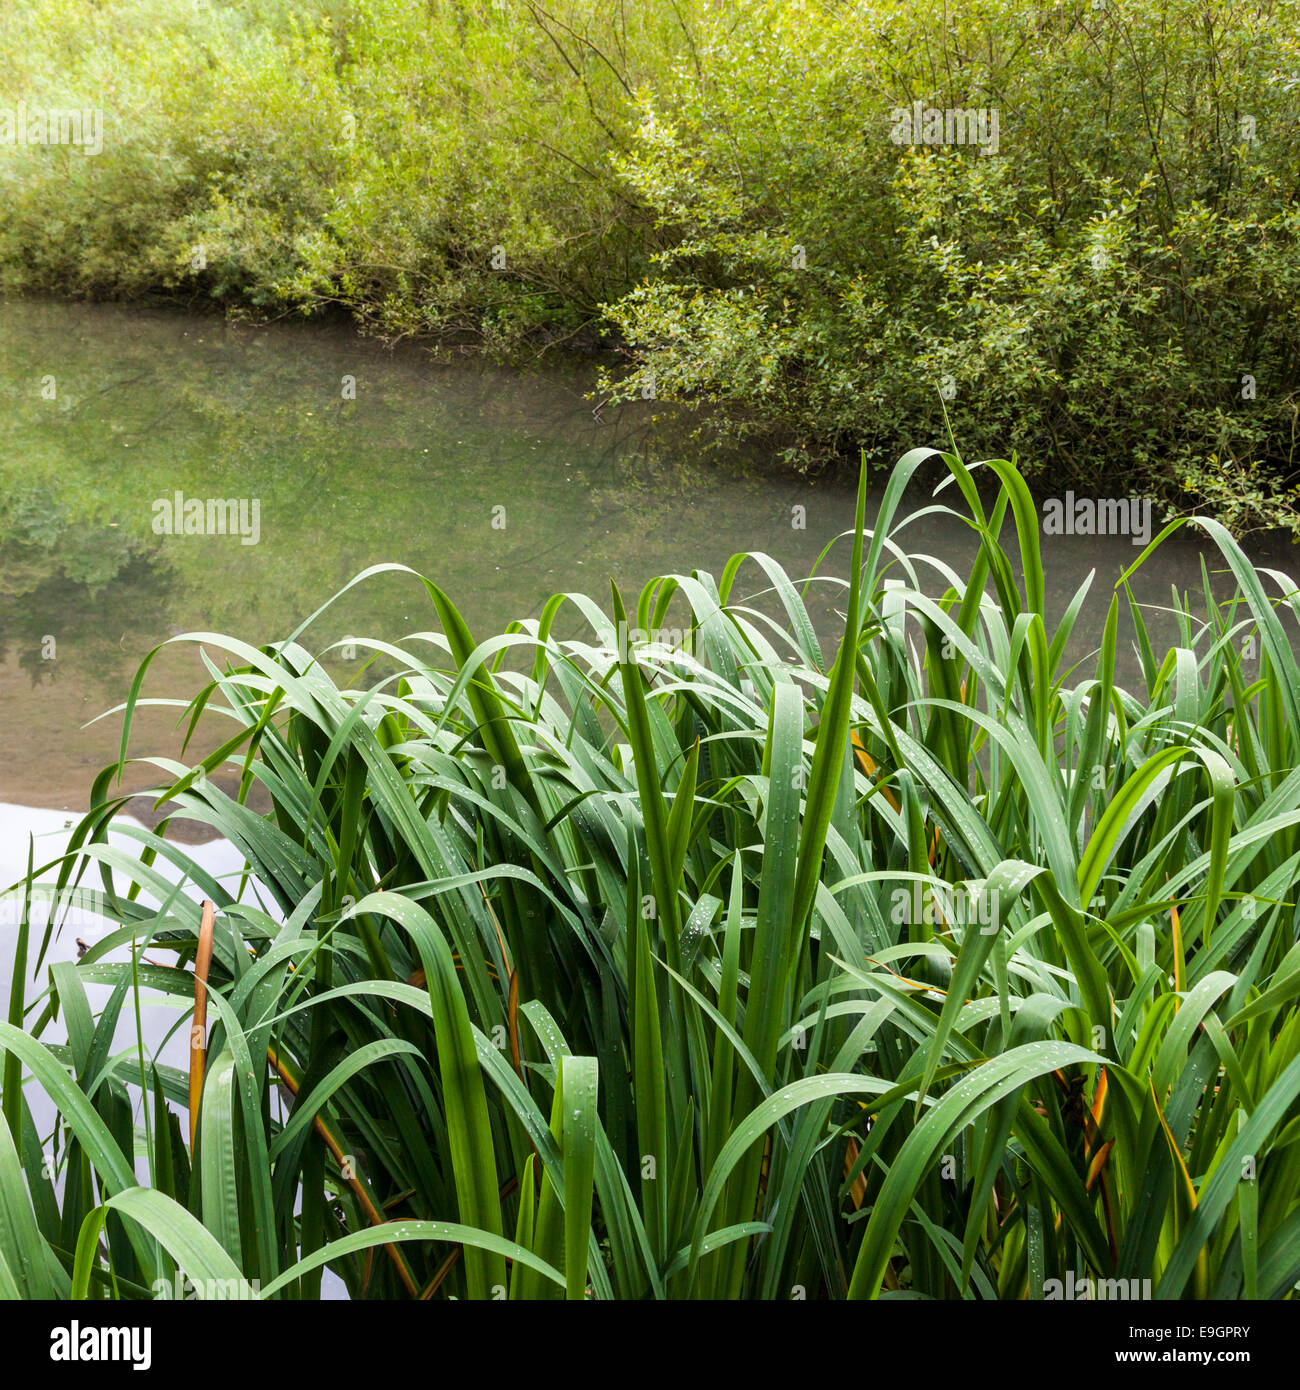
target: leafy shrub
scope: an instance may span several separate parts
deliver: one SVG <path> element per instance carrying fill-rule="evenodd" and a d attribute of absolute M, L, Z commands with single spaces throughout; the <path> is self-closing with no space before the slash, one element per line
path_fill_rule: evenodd
<path fill-rule="evenodd" d="M 341 306 L 393 336 L 419 331 L 511 351 L 532 338 L 590 336 L 600 301 L 620 293 L 645 267 L 639 219 L 606 156 L 625 136 L 631 87 L 666 67 L 689 36 L 672 12 L 637 6 L 613 17 L 598 3 L 566 3 L 557 14 L 530 4 L 467 6 L 399 0 L 331 6 L 309 3 L 182 7 L 150 0 L 110 0 L 89 13 L 72 4 L 20 4 L 7 16 L 0 96 L 59 105 L 103 103 L 107 128 L 104 151 L 93 158 L 59 147 L 4 151 L 0 259 L 7 288 L 130 296 L 155 289 L 266 311 L 285 301 L 308 311 Z"/>
<path fill-rule="evenodd" d="M 635 355 L 635 370 L 617 378 L 623 392 L 706 399 L 746 408 L 741 427 L 787 426 L 792 462 L 860 443 L 888 458 L 920 428 L 983 452 L 1013 443 L 1031 476 L 1099 486 L 1124 476 L 1174 506 L 1209 500 L 1236 524 L 1295 524 L 1300 156 L 1286 65 L 1294 71 L 1295 6 L 1214 6 L 1180 0 L 1017 6 L 991 0 L 941 14 L 914 6 L 828 7 L 779 2 L 716 21 L 700 44 L 700 68 L 679 67 L 675 84 L 645 94 L 636 149 L 617 163 L 672 238 L 651 278 L 609 307 Z M 994 158 L 971 146 L 893 144 L 893 112 L 923 108 L 997 111 L 1001 128 Z"/>
<path fill-rule="evenodd" d="M 59 147 L 0 151 L 0 288 L 133 296 L 156 291 L 237 308 L 343 309 L 388 336 L 415 334 L 512 357 L 552 343 L 622 348 L 602 390 L 723 406 L 705 417 L 734 433 L 766 432 L 799 468 L 866 446 L 881 466 L 917 436 L 985 452 L 1010 447 L 1052 485 L 1134 485 L 1176 511 L 1210 504 L 1233 526 L 1296 525 L 1297 363 L 1300 359 L 1300 143 L 1295 138 L 1297 0 L 1073 0 L 1027 5 L 978 0 L 954 16 L 913 5 L 770 0 L 734 9 L 697 3 L 608 7 L 599 3 L 288 0 L 191 8 L 146 0 L 106 0 L 89 11 L 61 0 L 21 0 L 0 18 L 0 102 L 102 103 L 109 129 L 104 153 L 91 159 Z M 997 112 L 999 149 L 894 144 L 894 113 L 912 106 Z"/>

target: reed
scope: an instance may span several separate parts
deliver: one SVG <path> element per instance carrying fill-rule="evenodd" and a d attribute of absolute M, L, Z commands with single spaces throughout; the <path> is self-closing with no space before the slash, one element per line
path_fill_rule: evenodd
<path fill-rule="evenodd" d="M 424 580 L 436 629 L 369 648 L 376 663 L 363 686 L 340 686 L 302 631 L 274 647 L 196 633 L 211 679 L 179 711 L 210 752 L 188 764 L 153 758 L 159 802 L 226 835 L 247 862 L 238 883 L 215 882 L 173 839 L 118 821 L 131 802 L 117 790 L 150 664 L 145 660 L 123 707 L 122 761 L 101 773 L 65 858 L 28 874 L 56 876 L 58 895 L 102 886 L 114 928 L 75 964 L 44 965 L 52 929 L 23 917 L 7 1025 L 0 1158 L 0 1289 L 23 1297 L 143 1297 L 181 1272 L 205 1295 L 255 1281 L 260 1298 L 316 1298 L 326 1266 L 359 1298 L 1052 1298 L 1082 1287 L 1106 1298 L 1148 1282 L 1155 1298 L 1291 1298 L 1300 1277 L 1300 969 L 1294 885 L 1300 877 L 1300 676 L 1289 634 L 1300 611 L 1292 581 L 1254 569 L 1223 527 L 1199 523 L 1238 581 L 1232 603 L 1176 601 L 1178 642 L 1159 658 L 1124 577 L 1094 655 L 1067 669 L 1064 650 L 1087 588 L 1049 625 L 1036 512 L 1016 466 L 992 460 L 993 499 L 956 455 L 939 456 L 982 547 L 969 575 L 904 551 L 891 535 L 902 495 L 930 450 L 900 460 L 869 533 L 862 487 L 846 579 L 835 579 L 845 624 L 835 653 L 822 650 L 801 586 L 764 555 L 737 555 L 721 573 L 656 578 L 631 602 L 557 594 L 536 618 L 477 642 L 442 589 Z M 204 998 L 211 1034 L 192 1038 L 202 1097 L 186 1124 L 192 1078 L 142 1046 L 112 1051 L 118 1019 L 148 996 L 173 996 L 181 1029 Z M 1139 690 L 1115 684 L 1120 607 L 1130 611 L 1143 671 Z M 57 1104 L 56 1134 L 36 1134 L 18 1076 Z M 625 638 L 676 627 L 690 640 L 672 648 Z M 84 991 L 93 983 L 114 991 L 96 1016 Z M 946 577 L 939 598 L 923 591 L 923 566 Z M 108 843 L 109 826 L 139 845 L 134 856 Z M 767 604 L 739 600 L 743 580 L 764 591 Z M 217 770 L 237 773 L 237 795 L 218 788 Z M 68 1041 L 41 1040 L 57 1019 Z"/>

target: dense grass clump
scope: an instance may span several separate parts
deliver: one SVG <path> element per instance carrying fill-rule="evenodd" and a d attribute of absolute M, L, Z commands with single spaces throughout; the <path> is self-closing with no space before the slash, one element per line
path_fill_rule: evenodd
<path fill-rule="evenodd" d="M 107 843 L 125 798 L 108 768 L 57 872 L 60 895 L 102 885 L 114 928 L 77 962 L 41 968 L 48 941 L 25 915 L 5 1049 L 0 1280 L 11 1293 L 140 1297 L 181 1270 L 201 1293 L 256 1279 L 261 1297 L 315 1297 L 325 1265 L 358 1297 L 677 1298 L 1051 1298 L 1087 1279 L 1102 1297 L 1144 1285 L 1158 1298 L 1290 1298 L 1300 1276 L 1300 957 L 1294 887 L 1300 875 L 1300 677 L 1288 632 L 1300 608 L 1292 581 L 1253 569 L 1221 526 L 1204 523 L 1240 589 L 1201 624 L 1183 603 L 1176 646 L 1158 658 L 1134 605 L 1142 688 L 1114 681 L 1122 581 L 1088 670 L 1062 665 L 1082 596 L 1049 628 L 1035 514 L 1019 472 L 998 460 L 991 511 L 957 457 L 943 458 L 983 547 L 969 576 L 901 550 L 889 534 L 902 493 L 928 450 L 902 459 L 869 535 L 863 494 L 842 596 L 843 639 L 825 654 L 796 584 L 764 555 L 649 583 L 632 608 L 559 594 L 534 619 L 478 644 L 441 588 L 426 584 L 439 629 L 371 647 L 377 663 L 366 688 L 340 688 L 300 634 L 266 649 L 200 633 L 212 680 L 182 711 L 200 736 L 224 719 L 231 734 L 193 765 L 155 762 L 174 817 L 215 825 L 246 858 L 247 876 L 217 883 L 174 841 L 131 827 L 139 859 Z M 137 1046 L 113 1053 L 113 1027 L 145 997 L 171 997 L 192 1033 L 189 1074 Z M 24 1089 L 42 1088 L 59 1108 L 54 1135 L 37 1132 Z M 148 662 L 125 704 L 124 757 Z M 98 1019 L 85 1000 L 89 984 L 114 987 Z M 183 871 L 179 888 L 155 869 L 161 859 Z M 742 577 L 765 602 L 739 601 Z M 1019 555 L 999 544 L 1010 519 Z M 57 1019 L 68 1041 L 41 1041 Z M 947 591 L 926 597 L 930 569 Z"/>

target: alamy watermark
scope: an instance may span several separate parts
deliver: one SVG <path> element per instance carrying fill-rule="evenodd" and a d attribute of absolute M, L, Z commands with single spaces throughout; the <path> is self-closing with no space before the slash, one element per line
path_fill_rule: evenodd
<path fill-rule="evenodd" d="M 1097 536 L 1128 535 L 1135 546 L 1149 543 L 1151 532 L 1151 503 L 1149 499 L 1129 498 L 1077 498 L 1072 491 L 1067 491 L 1064 498 L 1050 498 L 1043 502 L 1043 531 L 1046 536 L 1063 535 Z"/>
<path fill-rule="evenodd" d="M 999 151 L 1000 111 L 996 108 L 931 108 L 916 100 L 910 107 L 895 107 L 890 112 L 890 140 L 897 145 L 972 145 L 979 148 L 981 155 L 995 156 Z"/>
<path fill-rule="evenodd" d="M 624 621 L 619 621 L 617 629 L 617 651 L 620 664 L 627 664 L 634 649 L 646 655 L 662 657 L 670 660 L 676 656 L 693 656 L 694 630 L 668 627 L 645 629 L 630 626 Z"/>
<path fill-rule="evenodd" d="M 25 100 L 19 100 L 13 108 L 0 108 L 0 144 L 9 146 L 66 145 L 77 148 L 86 156 L 98 155 L 103 149 L 103 112 L 98 107 L 73 108 L 29 106 Z"/>
<path fill-rule="evenodd" d="M 1150 1301 L 1152 1297 L 1152 1282 L 1149 1278 L 1077 1279 L 1072 1270 L 1067 1272 L 1064 1281 L 1054 1278 L 1045 1280 L 1043 1286 L 1043 1299 L 1049 1301 Z"/>
<path fill-rule="evenodd" d="M 130 1362 L 133 1370 L 148 1370 L 151 1365 L 151 1328 L 144 1326 L 103 1327 L 95 1325 L 82 1326 L 78 1320 L 72 1320 L 69 1325 L 55 1327 L 51 1332 L 50 1359 L 54 1361 L 113 1362 Z"/>
<path fill-rule="evenodd" d="M 890 920 L 895 925 L 914 925 L 976 927 L 982 935 L 995 935 L 1000 929 L 999 895 L 991 892 L 981 883 L 951 884 L 913 880 L 909 886 L 894 887 L 890 894 Z"/>
<path fill-rule="evenodd" d="M 45 908 L 43 919 L 74 930 L 98 930 L 111 920 L 111 902 L 104 890 L 80 887 L 66 887 L 60 891 L 56 885 L 36 883 L 31 886 L 30 895 L 23 886 L 0 892 L 0 927 L 12 928 L 22 924 L 26 912 L 28 922 L 42 919 L 41 907 Z"/>
<path fill-rule="evenodd" d="M 192 536 L 239 535 L 243 545 L 256 545 L 260 538 L 260 498 L 219 499 L 186 497 L 177 490 L 172 496 L 155 499 L 152 504 L 153 516 L 152 528 L 155 534 Z"/>
<path fill-rule="evenodd" d="M 224 1279 L 211 1278 L 195 1280 L 178 1269 L 172 1279 L 161 1277 L 153 1281 L 150 1289 L 156 1300 L 231 1300 L 246 1301 L 259 1300 L 261 1296 L 260 1279 L 247 1280 L 241 1276 Z"/>

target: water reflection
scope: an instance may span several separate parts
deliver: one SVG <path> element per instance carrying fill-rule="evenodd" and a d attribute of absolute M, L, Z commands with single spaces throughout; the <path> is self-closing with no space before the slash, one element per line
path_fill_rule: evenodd
<path fill-rule="evenodd" d="M 627 590 L 660 572 L 701 567 L 717 574 L 738 550 L 766 550 L 798 577 L 810 573 L 826 542 L 852 524 L 853 492 L 847 480 L 810 482 L 770 468 L 758 452 L 706 459 L 683 421 L 648 402 L 594 416 L 583 369 L 570 366 L 520 373 L 469 363 L 435 366 L 419 351 L 389 352 L 342 329 L 250 327 L 124 307 L 12 302 L 0 306 L 0 407 L 6 428 L 0 462 L 0 701 L 8 734 L 0 750 L 0 801 L 78 809 L 96 772 L 118 754 L 118 720 L 89 721 L 122 698 L 141 657 L 169 636 L 186 629 L 228 632 L 255 643 L 278 639 L 367 565 L 396 560 L 446 587 L 479 634 L 535 613 L 553 591 L 579 588 L 605 601 L 611 575 Z M 1070 650 L 1081 657 L 1095 644 L 1117 573 L 1138 553 L 1125 538 L 1058 536 L 1044 542 L 1050 610 L 1059 615 L 1090 568 L 1098 574 Z M 354 590 L 318 624 L 316 645 L 359 631 L 392 639 L 433 624 L 426 596 L 410 577 L 386 575 Z M 259 502 L 259 543 L 245 546 L 238 535 L 157 535 L 154 503 L 179 492 L 186 498 Z M 1190 534 L 1164 549 L 1135 586 L 1145 603 L 1166 604 L 1171 585 L 1199 592 L 1201 551 Z M 903 533 L 908 548 L 935 554 L 960 572 L 974 548 L 962 523 L 928 516 Z M 203 676 L 195 652 L 186 646 L 159 656 L 148 690 L 185 698 Z M 176 753 L 175 710 L 143 716 L 132 748 L 143 753 Z M 835 614 L 828 594 L 812 602 L 819 625 L 831 632 Z M 1131 654 L 1121 661 L 1120 679 L 1137 679 Z M 1283 548 L 1265 558 L 1292 568 Z"/>

